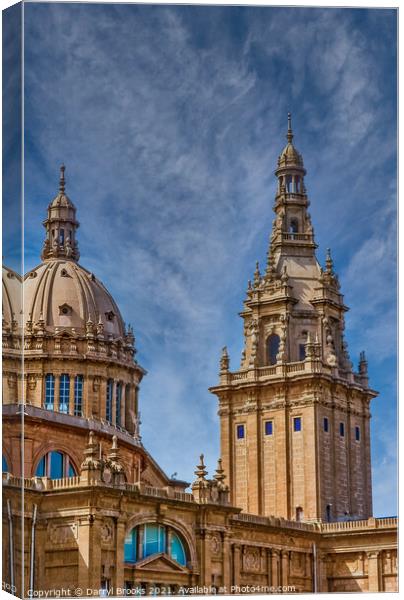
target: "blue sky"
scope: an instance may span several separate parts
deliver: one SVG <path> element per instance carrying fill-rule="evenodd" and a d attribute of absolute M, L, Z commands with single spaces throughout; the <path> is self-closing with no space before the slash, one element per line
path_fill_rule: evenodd
<path fill-rule="evenodd" d="M 372 387 L 381 392 L 373 404 L 372 445 L 375 515 L 396 514 L 396 22 L 394 10 L 56 4 L 25 4 L 25 75 L 26 271 L 39 262 L 46 206 L 57 190 L 59 163 L 66 162 L 67 192 L 78 208 L 81 263 L 101 278 L 117 300 L 126 321 L 134 325 L 139 361 L 149 372 L 141 387 L 142 434 L 145 445 L 168 474 L 191 481 L 199 453 L 204 452 L 211 472 L 219 454 L 219 434 L 216 399 L 206 389 L 217 382 L 220 348 L 227 343 L 233 368 L 238 368 L 243 342 L 240 312 L 247 281 L 252 276 L 256 258 L 264 263 L 272 220 L 276 159 L 285 142 L 286 113 L 292 111 L 296 146 L 302 152 L 308 173 L 306 180 L 321 264 L 327 247 L 331 247 L 347 305 L 346 335 L 355 366 L 360 350 L 367 350 Z"/>

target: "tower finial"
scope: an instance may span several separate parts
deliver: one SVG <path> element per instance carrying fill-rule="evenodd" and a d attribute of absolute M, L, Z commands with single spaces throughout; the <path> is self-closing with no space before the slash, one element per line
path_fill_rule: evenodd
<path fill-rule="evenodd" d="M 288 143 L 291 143 L 293 139 L 293 134 L 291 124 L 291 114 L 292 113 L 288 112 L 288 124 L 287 139 Z"/>
<path fill-rule="evenodd" d="M 60 168 L 60 172 L 59 191 L 62 193 L 66 192 L 65 191 L 65 175 L 64 177 L 65 170 L 65 166 L 63 163 Z"/>

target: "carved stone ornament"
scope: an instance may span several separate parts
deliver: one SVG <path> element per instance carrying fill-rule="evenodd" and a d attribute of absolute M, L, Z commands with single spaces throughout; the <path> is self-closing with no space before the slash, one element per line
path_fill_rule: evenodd
<path fill-rule="evenodd" d="M 244 569 L 247 571 L 259 571 L 260 565 L 260 558 L 259 549 L 253 549 L 247 550 L 244 556 Z"/>
<path fill-rule="evenodd" d="M 99 389 L 101 384 L 101 378 L 96 376 L 93 380 L 93 390 L 94 392 L 98 392 Z"/>
<path fill-rule="evenodd" d="M 214 555 L 220 554 L 221 550 L 221 545 L 222 547 L 221 540 L 218 534 L 213 534 L 210 543 L 210 547 L 212 554 L 216 554 Z"/>
<path fill-rule="evenodd" d="M 101 529 L 101 541 L 104 543 L 109 543 L 113 541 L 113 537 L 114 531 L 112 523 L 108 521 L 107 521 L 102 524 Z"/>

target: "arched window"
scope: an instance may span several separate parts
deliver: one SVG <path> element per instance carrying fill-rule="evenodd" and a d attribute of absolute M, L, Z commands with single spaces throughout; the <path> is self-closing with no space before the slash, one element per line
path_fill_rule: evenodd
<path fill-rule="evenodd" d="M 297 176 L 295 176 L 295 192 L 298 193 L 300 192 L 300 178 L 297 174 Z"/>
<path fill-rule="evenodd" d="M 4 473 L 9 472 L 9 469 L 7 461 L 4 455 L 2 455 L 2 472 Z"/>
<path fill-rule="evenodd" d="M 119 381 L 116 385 L 116 425 L 121 425 L 121 409 L 122 389 L 122 385 Z"/>
<path fill-rule="evenodd" d="M 171 544 L 170 553 L 171 557 L 175 560 L 180 564 L 185 566 L 187 561 L 186 560 L 186 556 L 184 546 L 180 538 L 174 531 L 171 535 Z"/>
<path fill-rule="evenodd" d="M 113 380 L 109 379 L 107 382 L 106 404 L 106 419 L 108 422 L 112 422 L 112 412 L 113 390 Z"/>
<path fill-rule="evenodd" d="M 70 385 L 70 378 L 68 374 L 62 374 L 60 378 L 60 384 L 59 388 L 60 392 L 59 401 L 59 411 L 67 414 L 69 411 L 69 407 Z"/>
<path fill-rule="evenodd" d="M 36 476 L 41 477 L 48 477 L 52 479 L 59 479 L 65 477 L 72 477 L 76 475 L 75 469 L 69 456 L 63 452 L 57 451 L 51 451 L 44 455 L 38 464 L 35 473 Z"/>
<path fill-rule="evenodd" d="M 298 233 L 298 227 L 299 229 L 298 223 L 298 219 L 294 218 L 293 217 L 290 221 L 289 228 L 289 233 L 296 234 L 294 233 Z"/>
<path fill-rule="evenodd" d="M 326 520 L 327 522 L 331 522 L 331 506 L 329 503 L 326 507 Z"/>
<path fill-rule="evenodd" d="M 45 378 L 45 408 L 48 410 L 54 410 L 54 399 L 55 383 L 55 379 L 53 374 L 47 374 Z"/>
<path fill-rule="evenodd" d="M 287 193 L 291 193 L 293 191 L 292 188 L 292 177 L 291 175 L 287 175 L 286 178 L 286 191 Z"/>
<path fill-rule="evenodd" d="M 275 334 L 271 334 L 267 340 L 267 360 L 270 365 L 275 365 L 277 361 L 277 355 L 279 351 L 280 340 L 279 336 Z"/>
<path fill-rule="evenodd" d="M 124 550 L 124 560 L 128 563 L 134 563 L 155 554 L 164 553 L 168 555 L 179 564 L 183 566 L 187 566 L 187 557 L 186 546 L 181 535 L 171 528 L 164 525 L 153 523 L 146 523 L 131 530 L 125 537 Z"/>

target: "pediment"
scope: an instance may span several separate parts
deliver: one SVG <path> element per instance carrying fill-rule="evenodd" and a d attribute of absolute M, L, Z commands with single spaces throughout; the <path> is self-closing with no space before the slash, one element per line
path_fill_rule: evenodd
<path fill-rule="evenodd" d="M 148 557 L 141 560 L 136 563 L 136 569 L 149 570 L 165 572 L 172 572 L 187 573 L 188 569 L 182 566 L 167 555 L 163 553 L 159 553 Z"/>

